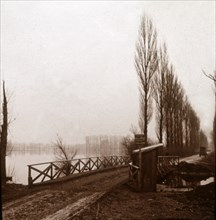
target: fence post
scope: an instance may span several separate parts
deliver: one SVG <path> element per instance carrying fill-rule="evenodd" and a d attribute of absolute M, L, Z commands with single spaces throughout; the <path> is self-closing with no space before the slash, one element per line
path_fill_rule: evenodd
<path fill-rule="evenodd" d="M 80 160 L 81 161 L 79 158 L 78 162 L 79 166 L 78 170 L 79 168 L 78 172 L 80 173 L 81 171 L 80 162 L 81 164 Z"/>
<path fill-rule="evenodd" d="M 51 180 L 53 180 L 53 163 L 51 161 Z"/>
<path fill-rule="evenodd" d="M 28 186 L 31 187 L 32 186 L 32 182 L 31 171 L 31 165 L 28 165 Z"/>

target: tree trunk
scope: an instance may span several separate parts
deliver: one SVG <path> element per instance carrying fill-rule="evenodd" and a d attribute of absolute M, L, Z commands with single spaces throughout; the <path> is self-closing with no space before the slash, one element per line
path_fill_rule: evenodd
<path fill-rule="evenodd" d="M 163 143 L 163 108 L 161 103 L 160 110 L 160 117 L 159 132 L 159 142 L 162 143 Z"/>
<path fill-rule="evenodd" d="M 148 104 L 147 93 L 145 93 L 145 103 L 144 110 L 145 108 L 144 113 L 144 140 L 145 148 L 148 144 Z"/>
<path fill-rule="evenodd" d="M 216 111 L 215 113 L 214 120 L 213 131 L 214 145 L 214 150 L 216 153 Z"/>
<path fill-rule="evenodd" d="M 3 81 L 3 83 L 3 117 L 3 123 L 1 127 L 0 145 L 1 151 L 1 179 L 3 186 L 6 182 L 6 154 L 7 142 L 8 124 L 8 115 L 7 104 L 7 100 L 5 92 L 5 85 Z"/>

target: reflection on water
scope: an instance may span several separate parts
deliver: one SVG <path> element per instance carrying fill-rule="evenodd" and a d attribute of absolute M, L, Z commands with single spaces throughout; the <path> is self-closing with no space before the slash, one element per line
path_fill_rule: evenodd
<path fill-rule="evenodd" d="M 200 185 L 206 185 L 213 182 L 214 181 L 214 177 L 210 177 L 205 180 L 202 180 L 200 183 Z"/>
<path fill-rule="evenodd" d="M 201 185 L 205 185 L 214 181 L 212 180 L 214 179 L 211 175 L 207 173 L 204 175 L 203 173 L 199 175 L 198 175 L 199 173 L 198 172 L 196 176 L 189 174 L 191 173 L 185 174 L 177 173 L 173 172 L 164 180 L 163 184 L 164 184 L 171 188 L 189 188 L 193 189 L 193 188 L 198 186 Z"/>
<path fill-rule="evenodd" d="M 28 182 L 28 169 L 27 165 L 35 163 L 37 163 L 55 160 L 53 154 L 43 154 L 28 152 L 24 151 L 26 152 L 19 152 L 13 153 L 10 155 L 6 157 L 7 171 L 7 175 L 10 176 L 12 175 L 13 177 L 13 182 L 18 183 L 27 184 Z"/>

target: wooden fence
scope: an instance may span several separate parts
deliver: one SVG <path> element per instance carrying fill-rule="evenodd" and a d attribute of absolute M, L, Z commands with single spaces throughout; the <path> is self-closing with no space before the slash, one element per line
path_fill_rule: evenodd
<path fill-rule="evenodd" d="M 159 179 L 162 179 L 163 178 L 179 164 L 179 156 L 158 156 L 157 166 L 157 170 Z"/>
<path fill-rule="evenodd" d="M 28 185 L 31 186 L 36 183 L 46 182 L 52 180 L 62 177 L 74 174 L 87 172 L 101 169 L 114 167 L 119 166 L 128 165 L 129 161 L 129 158 L 125 156 L 108 156 L 106 157 L 95 157 L 87 158 L 75 159 L 67 161 L 58 161 L 42 163 L 28 165 Z"/>
<path fill-rule="evenodd" d="M 147 163 L 144 164 L 142 163 L 143 166 L 145 166 L 145 169 L 149 169 L 149 171 L 151 174 L 151 175 L 147 176 L 148 172 L 146 170 L 145 173 L 145 177 L 143 180 L 144 183 L 146 178 L 150 179 L 150 177 L 154 180 L 156 176 L 157 177 L 157 182 L 161 182 L 171 171 L 175 169 L 175 168 L 179 163 L 179 156 L 157 156 L 157 162 L 156 160 L 157 167 L 155 175 L 157 175 L 154 177 L 153 178 L 151 177 L 153 171 L 151 164 L 148 164 L 148 160 L 147 158 Z M 132 163 L 129 163 L 129 178 L 130 184 L 133 188 L 137 190 L 139 188 L 138 179 L 140 171 L 140 166 L 137 166 Z M 152 147 L 147 147 L 143 149 L 143 152 L 148 150 L 154 147 L 155 146 L 150 146 Z M 142 186 L 144 185 L 142 182 Z M 146 158 L 143 159 L 146 160 Z M 137 152 L 139 151 L 134 151 Z M 150 170 L 149 168 L 150 166 Z"/>

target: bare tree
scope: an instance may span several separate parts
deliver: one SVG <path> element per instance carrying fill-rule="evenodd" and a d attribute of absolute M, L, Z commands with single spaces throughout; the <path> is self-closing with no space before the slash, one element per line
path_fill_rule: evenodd
<path fill-rule="evenodd" d="M 216 150 L 216 113 L 215 113 L 213 125 L 213 133 L 214 147 L 215 152 Z"/>
<path fill-rule="evenodd" d="M 69 175 L 70 174 L 71 166 L 71 161 L 76 155 L 77 151 L 70 148 L 70 149 L 66 147 L 63 143 L 63 141 L 61 137 L 57 135 L 57 137 L 56 141 L 54 145 L 55 145 L 55 149 L 54 153 L 57 160 L 59 161 L 61 168 L 63 168 L 65 175 Z"/>
<path fill-rule="evenodd" d="M 156 134 L 159 142 L 162 143 L 163 143 L 164 122 L 164 102 L 165 82 L 165 77 L 167 73 L 168 67 L 168 63 L 167 48 L 165 43 L 160 49 L 159 56 L 158 70 L 156 76 L 155 74 L 154 83 L 154 98 L 156 105 Z"/>
<path fill-rule="evenodd" d="M 165 84 L 164 95 L 163 99 L 164 103 L 165 119 L 165 124 L 164 122 L 165 127 L 166 137 L 166 143 L 167 149 L 169 153 L 174 153 L 171 151 L 173 151 L 172 149 L 174 145 L 173 144 L 173 116 L 172 118 L 173 110 L 173 93 L 175 78 L 173 66 L 170 66 L 165 77 Z"/>
<path fill-rule="evenodd" d="M 174 82 L 173 95 L 172 99 L 173 98 L 172 102 L 173 108 L 172 116 L 173 120 L 173 132 L 172 132 L 174 148 L 175 148 L 175 151 L 178 155 L 182 155 L 183 141 L 183 113 L 182 115 L 183 107 L 183 103 L 184 91 L 177 77 L 176 77 Z"/>
<path fill-rule="evenodd" d="M 124 137 L 123 138 L 121 144 L 124 148 L 124 151 L 125 155 L 130 157 L 131 159 L 132 155 L 132 152 L 135 148 L 136 150 L 136 144 L 135 146 L 134 138 L 129 137 L 131 136 L 126 136 Z"/>
<path fill-rule="evenodd" d="M 129 130 L 133 135 L 138 134 L 138 129 L 135 125 L 131 124 L 131 126 Z"/>
<path fill-rule="evenodd" d="M 184 102 L 183 107 L 183 132 L 184 146 L 184 150 L 183 148 L 184 155 L 187 155 L 187 152 L 189 152 L 189 140 L 190 142 L 189 137 L 189 113 L 191 108 L 192 108 L 188 100 L 188 99 L 186 95 L 183 101 Z"/>
<path fill-rule="evenodd" d="M 215 89 L 214 87 L 215 99 L 215 112 L 213 124 L 213 132 L 214 148 L 215 152 L 216 150 L 216 70 L 214 70 L 214 74 L 206 74 L 205 71 L 203 71 L 204 75 L 213 81 L 214 83 Z"/>
<path fill-rule="evenodd" d="M 208 141 L 207 137 L 203 131 L 204 130 L 200 130 L 199 139 L 199 145 L 201 146 L 203 146 L 207 147 L 208 145 Z"/>
<path fill-rule="evenodd" d="M 206 74 L 204 70 L 203 71 L 204 75 L 208 77 L 209 79 L 213 80 L 213 81 L 215 85 L 216 88 L 216 70 L 214 70 L 214 74 Z"/>
<path fill-rule="evenodd" d="M 139 81 L 140 101 L 140 117 L 139 124 L 141 132 L 143 132 L 145 140 L 144 141 L 147 146 L 148 134 L 148 125 L 152 115 L 152 108 L 151 104 L 152 100 L 152 87 L 153 77 L 158 68 L 157 45 L 157 33 L 155 29 L 151 20 L 144 15 L 141 20 L 141 23 L 139 31 L 138 40 L 136 44 L 135 62 L 135 66 Z"/>
<path fill-rule="evenodd" d="M 196 113 L 191 106 L 185 94 L 184 90 L 175 73 L 173 66 L 171 65 L 165 75 L 165 78 L 163 96 L 164 120 L 166 144 L 169 154 L 176 154 L 181 156 L 183 155 L 187 155 L 195 153 L 197 149 L 196 149 L 199 145 L 199 140 L 200 124 L 199 119 L 196 114 Z"/>
<path fill-rule="evenodd" d="M 190 150 L 190 154 L 191 154 L 195 153 L 197 149 L 199 146 L 199 139 L 200 125 L 200 121 L 196 113 L 193 109 L 191 109 L 189 115 L 189 127 L 190 143 L 189 142 Z"/>
<path fill-rule="evenodd" d="M 200 121 L 196 113 L 189 102 L 187 97 L 184 98 L 183 113 L 183 124 L 184 136 L 183 134 L 184 142 L 184 155 L 186 156 L 194 154 L 197 150 L 200 144 L 199 142 L 200 138 Z"/>
<path fill-rule="evenodd" d="M 0 143 L 1 161 L 1 176 L 2 184 L 4 185 L 6 182 L 6 154 L 7 144 L 8 126 L 8 104 L 6 95 L 5 90 L 5 82 L 3 82 L 3 103 L 2 112 L 3 118 L 0 133 Z"/>

